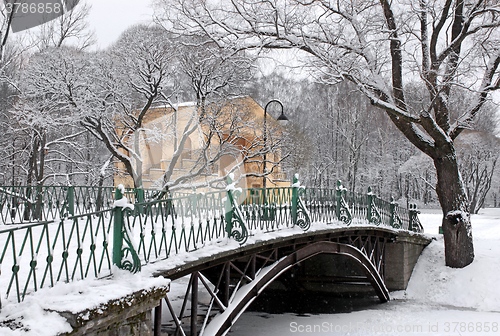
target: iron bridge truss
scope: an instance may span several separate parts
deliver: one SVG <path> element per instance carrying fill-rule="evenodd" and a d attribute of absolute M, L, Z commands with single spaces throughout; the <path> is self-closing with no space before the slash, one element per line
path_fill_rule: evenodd
<path fill-rule="evenodd" d="M 197 335 L 225 335 L 239 317 L 266 287 L 282 274 L 298 263 L 320 254 L 333 254 L 346 256 L 360 266 L 364 274 L 364 280 L 359 277 L 343 278 L 337 281 L 347 284 L 363 282 L 372 286 L 381 303 L 389 301 L 389 293 L 384 283 L 385 265 L 385 244 L 395 239 L 392 233 L 379 230 L 353 230 L 334 234 L 324 234 L 289 240 L 258 247 L 232 255 L 227 255 L 219 259 L 169 274 L 167 276 L 173 280 L 190 274 L 181 306 L 176 309 L 172 299 L 165 296 L 165 305 L 173 319 L 169 325 L 161 325 L 162 304 L 155 309 L 154 336 L 160 336 L 162 329 L 170 335 L 192 336 Z M 208 305 L 200 302 L 199 297 L 200 286 L 211 296 Z"/>

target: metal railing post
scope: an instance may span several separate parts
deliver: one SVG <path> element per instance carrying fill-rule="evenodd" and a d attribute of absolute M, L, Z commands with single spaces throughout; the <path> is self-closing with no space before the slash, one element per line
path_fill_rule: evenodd
<path fill-rule="evenodd" d="M 417 210 L 417 205 L 415 204 L 410 204 L 409 207 L 409 225 L 408 230 L 411 231 L 419 232 L 423 231 L 423 230 L 422 226 L 418 217 L 418 214 L 421 212 Z"/>
<path fill-rule="evenodd" d="M 70 214 L 72 216 L 76 215 L 75 214 L 75 203 L 74 190 L 74 186 L 69 186 L 67 192 L 67 198 L 68 214 Z"/>
<path fill-rule="evenodd" d="M 141 269 L 141 261 L 137 252 L 137 248 L 133 242 L 131 229 L 128 223 L 125 222 L 125 215 L 140 216 L 142 215 L 134 211 L 134 205 L 128 203 L 128 199 L 124 196 L 125 188 L 121 184 L 115 191 L 114 215 L 113 236 L 113 263 L 118 267 L 122 269 L 128 270 L 133 273 L 139 272 Z"/>
<path fill-rule="evenodd" d="M 393 197 L 391 195 L 390 210 L 390 218 L 389 225 L 392 227 L 394 227 L 395 217 L 395 212 L 396 204 Z"/>
<path fill-rule="evenodd" d="M 368 187 L 367 200 L 367 219 L 370 224 L 372 221 L 373 200 L 373 195 L 371 187 Z"/>
<path fill-rule="evenodd" d="M 346 189 L 342 185 L 340 180 L 337 180 L 336 195 L 335 214 L 337 219 L 343 222 L 347 225 L 351 224 L 353 217 L 348 205 L 343 196 L 346 194 Z"/>
<path fill-rule="evenodd" d="M 308 210 L 306 206 L 301 197 L 305 192 L 305 188 L 300 185 L 298 178 L 298 174 L 295 174 L 293 178 L 292 191 L 292 210 L 291 208 L 293 224 L 298 226 L 305 231 L 309 230 L 311 223 L 311 218 Z"/>
<path fill-rule="evenodd" d="M 391 195 L 390 210 L 390 215 L 389 226 L 395 228 L 395 229 L 399 229 L 403 228 L 403 223 L 397 211 L 398 204 L 397 204 L 392 196 Z"/>
<path fill-rule="evenodd" d="M 337 184 L 336 191 L 336 197 L 335 214 L 337 219 L 340 219 L 341 208 L 342 204 L 342 188 L 341 181 L 339 180 L 337 180 L 336 186 Z"/>
<path fill-rule="evenodd" d="M 372 191 L 371 187 L 368 187 L 367 200 L 368 198 L 367 211 L 367 219 L 369 223 L 377 225 L 377 226 L 381 224 L 382 220 L 381 216 L 374 202 L 377 197 Z"/>
<path fill-rule="evenodd" d="M 113 236 L 113 250 L 112 256 L 113 262 L 118 268 L 122 268 L 122 257 L 123 235 L 123 229 L 124 221 L 123 210 L 120 206 L 116 206 L 113 211 L 114 211 Z M 124 196 L 119 188 L 115 188 L 115 201 L 123 198 Z"/>
<path fill-rule="evenodd" d="M 227 179 L 226 195 L 224 204 L 225 214 L 224 218 L 226 223 L 226 227 L 225 228 L 228 236 L 233 238 L 242 245 L 247 241 L 249 233 L 245 221 L 241 212 L 237 204 L 236 205 L 235 197 L 238 197 L 237 194 L 242 192 L 234 186 L 232 177 L 228 175 Z"/>
<path fill-rule="evenodd" d="M 293 225 L 297 225 L 297 219 L 298 199 L 298 190 L 299 190 L 297 174 L 296 176 L 295 174 L 292 180 L 292 192 L 291 209 L 292 221 Z"/>
<path fill-rule="evenodd" d="M 143 202 L 144 204 L 144 198 L 145 200 L 144 193 L 144 189 L 140 188 L 134 190 L 136 190 L 136 203 L 142 204 Z M 139 213 L 143 213 L 143 208 L 145 208 L 141 205 L 139 205 L 137 210 Z"/>

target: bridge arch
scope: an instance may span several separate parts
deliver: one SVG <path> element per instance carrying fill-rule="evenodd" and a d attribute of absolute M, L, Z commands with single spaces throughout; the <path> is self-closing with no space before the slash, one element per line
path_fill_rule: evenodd
<path fill-rule="evenodd" d="M 261 270 L 254 280 L 239 290 L 240 294 L 236 296 L 223 313 L 215 317 L 208 325 L 205 331 L 206 335 L 225 335 L 240 316 L 265 288 L 286 271 L 295 265 L 305 260 L 320 254 L 337 254 L 346 256 L 353 260 L 360 266 L 375 290 L 381 302 L 386 302 L 390 299 L 388 291 L 380 275 L 375 267 L 365 254 L 355 247 L 350 245 L 334 242 L 322 241 L 307 245 L 283 258 L 266 268 Z"/>

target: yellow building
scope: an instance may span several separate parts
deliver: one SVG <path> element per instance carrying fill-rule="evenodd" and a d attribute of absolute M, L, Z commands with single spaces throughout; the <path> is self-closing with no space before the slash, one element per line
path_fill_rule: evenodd
<path fill-rule="evenodd" d="M 265 144 L 263 133 L 264 109 L 249 96 L 232 99 L 221 103 L 212 103 L 203 108 L 194 103 L 187 103 L 176 105 L 150 108 L 144 120 L 143 128 L 128 137 L 131 142 L 138 140 L 139 158 L 134 160 L 136 170 L 145 188 L 162 188 L 166 183 L 171 188 L 187 187 L 193 185 L 198 187 L 215 186 L 225 186 L 225 177 L 232 172 L 243 188 L 259 188 L 263 186 L 263 177 L 253 175 L 263 173 L 263 149 L 269 148 L 266 159 L 266 169 L 271 172 L 266 183 L 266 187 L 288 186 L 290 182 L 282 171 L 279 162 L 281 157 L 279 147 L 280 128 L 275 119 L 268 114 L 266 123 L 268 131 Z M 128 187 L 133 187 L 133 181 L 130 176 L 118 173 L 115 177 L 115 185 L 122 184 Z M 124 171 L 124 165 L 117 162 L 117 169 Z"/>

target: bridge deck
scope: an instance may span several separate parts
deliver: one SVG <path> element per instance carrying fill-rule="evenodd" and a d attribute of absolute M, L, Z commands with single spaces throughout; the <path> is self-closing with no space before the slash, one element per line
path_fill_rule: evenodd
<path fill-rule="evenodd" d="M 413 233 L 411 234 L 403 230 L 398 230 L 386 227 L 368 226 L 354 226 L 350 227 L 335 227 L 316 230 L 312 229 L 305 232 L 299 231 L 295 233 L 288 231 L 288 235 L 284 235 L 264 240 L 258 240 L 254 242 L 249 241 L 243 245 L 223 251 L 217 252 L 208 256 L 203 256 L 195 260 L 180 264 L 172 264 L 167 260 L 151 264 L 155 269 L 153 276 L 162 276 L 174 280 L 189 274 L 195 271 L 199 271 L 225 262 L 240 257 L 266 251 L 273 249 L 322 241 L 332 241 L 340 237 L 364 235 L 373 235 L 375 231 L 383 235 L 389 240 L 397 241 L 402 239 L 409 238 L 428 244 L 431 240 L 423 234 Z M 210 246 L 206 246 L 201 252 L 205 249 L 210 249 Z"/>

